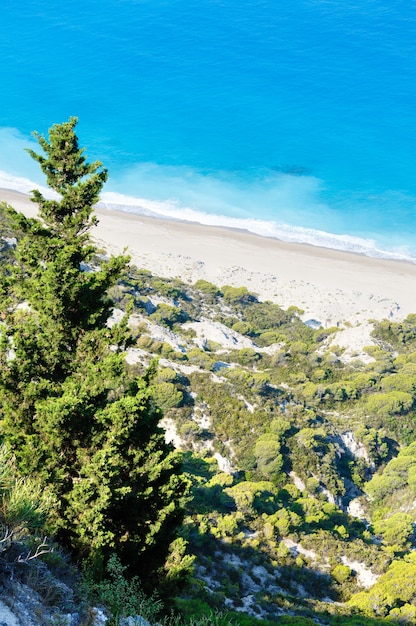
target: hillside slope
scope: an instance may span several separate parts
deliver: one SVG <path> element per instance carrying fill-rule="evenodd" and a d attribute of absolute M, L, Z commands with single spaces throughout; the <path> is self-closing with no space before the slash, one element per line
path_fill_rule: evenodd
<path fill-rule="evenodd" d="M 187 553 L 195 558 L 192 580 L 176 601 L 185 613 L 200 605 L 282 623 L 301 623 L 300 616 L 322 623 L 359 623 L 357 613 L 378 620 L 386 618 L 408 624 L 416 620 L 415 546 L 416 484 L 415 402 L 416 396 L 416 316 L 410 316 L 401 322 L 384 321 L 375 325 L 372 346 L 352 358 L 345 358 L 345 348 L 337 343 L 339 329 L 304 323 L 296 306 L 285 310 L 270 301 L 262 302 L 244 287 L 216 286 L 202 279 L 193 285 L 181 281 L 153 276 L 150 272 L 131 267 L 110 294 L 116 305 L 110 324 L 133 302 L 130 326 L 135 342 L 125 355 L 131 369 L 141 374 L 155 357 L 159 363 L 152 391 L 156 402 L 162 409 L 167 437 L 184 452 L 186 470 L 193 488 L 178 543 L 187 542 Z M 3 232 L 2 257 L 13 255 L 13 233 Z"/>

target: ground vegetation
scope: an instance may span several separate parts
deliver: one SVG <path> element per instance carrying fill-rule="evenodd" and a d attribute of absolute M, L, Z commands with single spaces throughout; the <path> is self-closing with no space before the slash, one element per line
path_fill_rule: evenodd
<path fill-rule="evenodd" d="M 105 604 L 114 623 L 140 611 L 151 622 L 175 624 L 344 624 L 415 623 L 414 562 L 416 507 L 416 354 L 414 314 L 398 324 L 387 320 L 373 325 L 375 345 L 366 348 L 365 359 L 347 360 L 336 342 L 337 329 L 309 328 L 296 306 L 284 311 L 277 303 L 263 302 L 247 288 L 159 277 L 129 264 L 127 258 L 99 254 L 89 235 L 95 219 L 91 210 L 107 174 L 98 163 L 88 164 L 74 134 L 76 119 L 52 128 L 48 139 L 38 136 L 43 155 L 33 153 L 59 197 L 49 201 L 36 191 L 33 196 L 40 208 L 39 219 L 29 220 L 5 205 L 1 210 L 1 340 L 0 363 L 1 427 L 4 446 L 1 467 L 4 527 L 14 528 L 12 543 L 43 541 L 42 532 L 50 533 L 87 564 L 89 592 Z M 145 591 L 159 585 L 176 613 L 161 619 L 159 597 L 148 598 Z M 38 556 L 49 568 L 51 555 Z"/>

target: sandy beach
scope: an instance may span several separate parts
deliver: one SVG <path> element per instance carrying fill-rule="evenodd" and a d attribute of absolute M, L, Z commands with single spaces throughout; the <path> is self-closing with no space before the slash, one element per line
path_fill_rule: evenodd
<path fill-rule="evenodd" d="M 179 277 L 186 282 L 192 283 L 201 278 L 220 286 L 227 284 L 238 286 L 244 285 L 262 299 L 272 300 L 285 308 L 295 305 L 304 311 L 303 319 L 317 319 L 324 327 L 337 326 L 345 330 L 337 334 L 336 343 L 354 351 L 358 350 L 369 341 L 371 326 L 367 320 L 388 318 L 397 321 L 416 311 L 416 264 L 391 260 L 379 259 L 301 244 L 290 244 L 241 231 L 191 223 L 158 219 L 97 208 L 99 223 L 92 233 L 96 242 L 110 253 L 117 254 L 126 249 L 134 264 L 160 276 Z M 28 215 L 36 215 L 36 207 L 25 194 L 2 189 L 0 193 L 0 201 L 5 201 Z"/>

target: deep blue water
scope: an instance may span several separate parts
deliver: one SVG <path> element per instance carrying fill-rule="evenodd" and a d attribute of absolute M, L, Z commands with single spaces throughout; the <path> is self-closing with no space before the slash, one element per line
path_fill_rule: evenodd
<path fill-rule="evenodd" d="M 78 134 L 91 159 L 100 158 L 111 171 L 104 198 L 109 204 L 205 222 L 244 226 L 262 234 L 361 251 L 374 255 L 388 253 L 416 257 L 416 9 L 412 2 L 401 0 L 122 0 L 3 0 L 0 7 L 0 86 L 0 169 L 11 175 L 42 183 L 37 167 L 24 152 L 33 129 L 45 133 L 50 125 L 74 115 L 79 117 Z M 6 182 L 4 175 L 0 183 L 23 189 L 20 181 Z"/>

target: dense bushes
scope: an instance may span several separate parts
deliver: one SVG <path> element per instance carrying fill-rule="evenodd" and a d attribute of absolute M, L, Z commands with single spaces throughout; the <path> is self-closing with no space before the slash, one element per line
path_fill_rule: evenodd
<path fill-rule="evenodd" d="M 381 322 L 373 332 L 379 344 L 368 349 L 369 363 L 343 363 L 342 350 L 325 343 L 332 329 L 315 331 L 303 324 L 295 307 L 285 311 L 275 303 L 261 301 L 245 287 L 217 286 L 200 279 L 193 287 L 175 279 L 160 279 L 146 271 L 126 266 L 126 259 L 100 261 L 85 232 L 90 217 L 84 212 L 79 241 L 76 220 L 69 206 L 39 198 L 45 223 L 15 217 L 24 248 L 2 245 L 2 314 L 8 326 L 3 328 L 1 368 L 2 432 L 18 457 L 20 471 L 31 472 L 43 482 L 44 492 L 31 485 L 35 502 L 17 481 L 11 491 L 3 478 L 3 523 L 10 526 L 23 517 L 32 531 L 45 512 L 43 497 L 51 492 L 61 507 L 47 517 L 64 540 L 80 553 L 108 557 L 114 550 L 145 577 L 147 585 L 164 576 L 176 593 L 182 575 L 191 571 L 193 556 L 185 553 L 187 540 L 197 563 L 188 595 L 195 600 L 202 598 L 213 608 L 242 605 L 242 597 L 253 596 L 254 609 L 273 617 L 275 623 L 308 623 L 308 618 L 280 616 L 280 610 L 312 615 L 311 609 L 325 610 L 321 623 L 348 623 L 349 618 L 329 614 L 360 610 L 369 616 L 350 623 L 371 623 L 370 615 L 386 616 L 404 622 L 412 620 L 415 600 L 408 587 L 414 563 L 408 553 L 413 549 L 416 487 L 415 452 L 416 346 L 415 315 L 399 324 Z M 228 349 L 208 337 L 199 344 L 193 330 L 182 325 L 188 320 L 199 320 L 201 315 L 251 339 L 251 347 Z M 171 449 L 158 425 L 162 408 L 185 451 L 186 481 L 182 475 L 181 455 Z M 373 592 L 358 593 L 358 578 L 351 563 L 358 561 L 382 575 Z M 122 575 L 122 565 L 115 586 L 102 587 L 114 604 L 131 591 L 139 602 L 142 593 Z M 110 328 L 105 324 L 111 309 L 108 288 L 120 274 L 120 281 L 109 293 L 129 315 Z M 210 615 L 200 623 L 245 623 L 246 617 Z M 175 536 L 188 482 L 192 485 L 185 523 Z M 366 524 L 347 515 L 347 506 L 358 498 Z M 139 363 L 125 367 L 124 352 L 133 344 Z M 317 601 L 326 597 L 343 601 L 353 595 L 349 607 Z M 14 235 L 5 214 L 0 222 L 4 238 Z M 9 303 L 25 299 L 31 306 L 11 310 Z M 94 272 L 80 272 L 80 262 L 94 264 Z M 163 366 L 147 368 L 156 354 Z M 11 466 L 0 458 L 6 475 Z M 53 221 L 55 211 L 65 223 Z M 65 290 L 58 287 L 65 274 Z M 16 502 L 9 495 L 20 492 Z"/>

